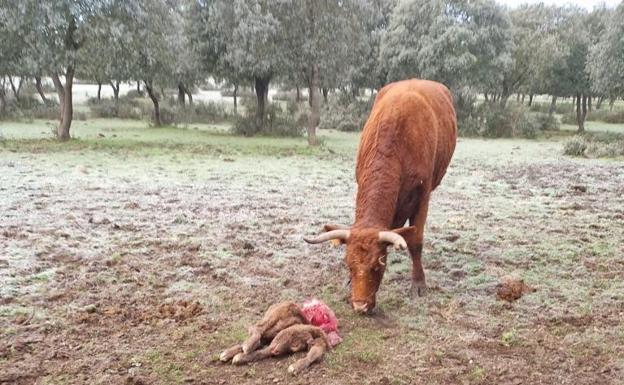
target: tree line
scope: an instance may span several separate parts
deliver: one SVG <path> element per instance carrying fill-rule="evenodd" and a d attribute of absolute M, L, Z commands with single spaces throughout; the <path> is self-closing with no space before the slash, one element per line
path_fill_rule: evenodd
<path fill-rule="evenodd" d="M 357 97 L 362 89 L 377 90 L 388 82 L 415 77 L 437 80 L 447 85 L 453 91 L 459 115 L 474 106 L 478 94 L 487 101 L 505 107 L 511 95 L 519 95 L 531 105 L 534 95 L 551 95 L 551 113 L 559 97 L 570 97 L 574 100 L 579 130 L 583 130 L 587 110 L 594 103 L 598 109 L 605 100 L 612 105 L 624 92 L 624 3 L 613 9 L 598 7 L 591 11 L 571 6 L 525 5 L 510 9 L 488 0 L 55 0 L 2 0 L 0 11 L 0 109 L 4 109 L 9 92 L 18 100 L 23 82 L 33 81 L 44 103 L 49 103 L 42 89 L 42 78 L 51 78 L 58 97 L 59 112 L 58 139 L 69 140 L 73 113 L 72 88 L 76 78 L 112 87 L 115 101 L 119 99 L 120 82 L 139 82 L 154 105 L 154 124 L 160 125 L 160 105 L 163 88 L 177 88 L 179 103 L 192 102 L 192 91 L 209 77 L 225 82 L 234 88 L 235 103 L 239 87 L 253 87 L 256 97 L 255 130 L 260 133 L 265 125 L 269 88 L 275 84 L 308 91 L 309 107 L 307 134 L 310 144 L 316 144 L 316 130 L 320 117 L 320 99 L 330 92 L 338 92 Z"/>

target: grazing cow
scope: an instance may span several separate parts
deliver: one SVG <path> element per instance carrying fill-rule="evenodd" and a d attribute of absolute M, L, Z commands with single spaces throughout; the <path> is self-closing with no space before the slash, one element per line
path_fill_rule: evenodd
<path fill-rule="evenodd" d="M 346 262 L 350 271 L 352 308 L 357 312 L 365 313 L 373 309 L 376 303 L 376 294 L 383 276 L 386 264 L 387 246 L 393 245 L 395 249 L 408 249 L 413 262 L 411 295 L 422 295 L 426 286 L 421 260 L 423 244 L 423 234 L 431 192 L 440 184 L 455 150 L 457 125 L 452 96 L 445 86 L 437 82 L 412 79 L 389 84 L 379 91 L 361 136 L 356 165 L 356 178 L 358 186 L 356 201 L 355 222 L 351 227 L 328 225 L 324 227 L 325 232 L 314 238 L 303 238 L 309 243 L 319 243 L 330 240 L 346 244 Z M 408 220 L 411 227 L 403 227 Z"/>

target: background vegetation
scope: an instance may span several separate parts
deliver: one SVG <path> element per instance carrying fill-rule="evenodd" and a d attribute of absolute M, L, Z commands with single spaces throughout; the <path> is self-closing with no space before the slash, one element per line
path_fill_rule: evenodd
<path fill-rule="evenodd" d="M 110 117 L 151 120 L 154 125 L 230 121 L 236 133 L 247 135 L 299 135 L 306 132 L 309 144 L 317 144 L 316 127 L 330 127 L 349 131 L 361 129 L 376 91 L 388 82 L 414 77 L 443 81 L 454 93 L 462 134 L 492 137 L 511 136 L 534 137 L 544 130 L 557 130 L 561 122 L 576 125 L 579 133 L 584 133 L 586 119 L 622 124 L 624 113 L 615 103 L 624 93 L 624 5 L 614 8 L 598 7 L 591 11 L 573 6 L 525 5 L 510 9 L 489 0 L 376 0 L 348 1 L 186 0 L 173 2 L 164 0 L 62 0 L 41 1 L 5 0 L 0 6 L 0 113 L 4 119 L 58 118 L 57 138 L 69 140 L 73 118 Z M 76 81 L 98 84 L 97 98 L 89 102 L 90 109 L 74 109 L 73 91 Z M 233 107 L 193 100 L 203 89 L 223 88 L 223 95 L 233 100 Z M 111 87 L 111 100 L 102 100 L 102 87 Z M 126 96 L 121 92 L 132 83 L 137 90 Z M 270 98 L 270 90 L 278 87 L 283 91 Z M 255 99 L 245 101 L 240 109 L 240 97 Z"/>

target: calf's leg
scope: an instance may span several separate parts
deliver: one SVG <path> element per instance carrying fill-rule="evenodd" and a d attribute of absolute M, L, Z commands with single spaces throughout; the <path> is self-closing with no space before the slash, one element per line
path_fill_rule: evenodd
<path fill-rule="evenodd" d="M 294 375 L 296 375 L 307 368 L 316 361 L 320 360 L 326 350 L 326 344 L 319 341 L 319 342 L 313 344 L 304 358 L 298 360 L 292 364 L 288 368 L 288 372 Z"/>
<path fill-rule="evenodd" d="M 243 352 L 242 345 L 238 344 L 227 349 L 221 353 L 220 357 L 220 361 L 225 362 L 229 361 L 230 360 L 235 356 L 238 354 Z"/>
<path fill-rule="evenodd" d="M 271 350 L 271 346 L 267 346 L 263 348 L 249 353 L 240 353 L 234 356 L 231 362 L 236 365 L 240 365 L 256 361 L 270 357 L 272 355 Z"/>

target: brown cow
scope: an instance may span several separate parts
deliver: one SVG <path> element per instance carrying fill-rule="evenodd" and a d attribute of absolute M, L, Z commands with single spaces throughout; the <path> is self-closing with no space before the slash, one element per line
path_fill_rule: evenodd
<path fill-rule="evenodd" d="M 355 223 L 350 227 L 328 225 L 324 228 L 326 232 L 315 238 L 303 238 L 309 243 L 319 243 L 330 240 L 347 244 L 346 259 L 351 279 L 351 302 L 355 311 L 365 313 L 373 309 L 376 303 L 376 294 L 385 271 L 387 246 L 392 245 L 397 249 L 409 249 L 413 263 L 411 295 L 422 295 L 426 287 L 424 273 L 421 262 L 424 226 L 426 221 L 430 194 L 440 183 L 452 158 L 456 143 L 456 117 L 450 92 L 444 85 L 431 81 L 412 79 L 389 84 L 379 91 L 361 136 L 356 167 L 356 176 L 358 187 L 356 202 Z M 408 219 L 411 227 L 403 227 Z"/>

